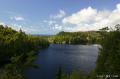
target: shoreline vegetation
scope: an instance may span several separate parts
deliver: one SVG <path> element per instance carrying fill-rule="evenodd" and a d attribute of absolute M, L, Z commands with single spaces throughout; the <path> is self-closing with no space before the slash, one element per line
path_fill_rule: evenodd
<path fill-rule="evenodd" d="M 84 74 L 83 72 L 77 71 L 73 71 L 72 73 L 68 74 L 69 73 L 64 73 L 64 70 L 63 72 L 61 67 L 58 71 L 57 78 L 58 79 L 120 79 L 120 61 L 119 63 L 120 59 L 120 26 L 119 24 L 117 25 L 112 29 L 111 29 L 107 27 L 100 29 L 100 33 L 102 37 L 101 36 L 100 46 L 101 44 L 102 48 L 100 48 L 100 50 L 97 60 L 96 64 L 96 68 L 89 74 Z"/>
<path fill-rule="evenodd" d="M 51 44 L 74 44 L 72 45 L 81 44 L 85 44 L 83 45 L 90 44 L 100 44 L 101 38 L 102 37 L 100 33 L 100 31 L 94 31 L 80 32 L 67 32 L 61 31 L 63 32 L 60 32 L 57 34 L 53 36 L 48 36 L 46 37 Z"/>
<path fill-rule="evenodd" d="M 34 61 L 36 52 L 41 49 L 46 48 L 49 46 L 49 42 L 46 39 L 39 37 L 28 35 L 23 32 L 21 31 L 23 30 L 17 31 L 16 31 L 11 28 L 7 26 L 0 25 L 0 79 L 24 79 L 24 75 L 23 70 L 28 67 L 32 67 L 35 66 L 31 63 Z"/>
<path fill-rule="evenodd" d="M 107 27 L 103 28 L 98 31 L 79 32 L 65 32 L 63 31 L 53 36 L 34 36 L 25 34 L 22 30 L 18 31 L 16 31 L 7 26 L 0 25 L 0 79 L 26 79 L 23 69 L 30 67 L 37 67 L 32 63 L 35 59 L 35 54 L 37 54 L 36 52 L 40 49 L 46 48 L 50 45 L 48 44 L 76 44 L 74 45 L 81 44 L 100 44 L 102 47 L 100 50 L 96 64 L 96 66 L 95 70 L 88 75 L 83 74 L 83 73 L 78 71 L 74 71 L 70 74 L 69 74 L 62 72 L 62 68 L 58 69 L 57 75 L 56 79 L 106 79 L 107 76 L 107 79 L 118 79 L 118 77 L 120 77 L 120 54 L 120 24 L 116 25 L 114 29 L 111 29 Z"/>

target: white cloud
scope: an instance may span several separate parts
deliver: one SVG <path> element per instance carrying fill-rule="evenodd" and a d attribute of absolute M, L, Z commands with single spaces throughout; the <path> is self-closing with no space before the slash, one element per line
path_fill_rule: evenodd
<path fill-rule="evenodd" d="M 95 16 L 97 12 L 96 9 L 92 9 L 91 7 L 86 8 L 88 9 L 83 9 L 80 11 L 71 15 L 72 16 L 67 17 L 63 19 L 63 23 L 67 23 L 78 24 L 82 22 L 88 22 L 92 20 L 93 17 L 94 19 L 94 15 Z"/>
<path fill-rule="evenodd" d="M 49 22 L 48 20 L 48 25 L 52 25 L 56 23 L 56 21 L 50 20 Z"/>
<path fill-rule="evenodd" d="M 5 23 L 4 22 L 0 22 L 0 25 L 3 25 L 4 27 Z"/>
<path fill-rule="evenodd" d="M 10 17 L 11 20 L 21 21 L 25 20 L 24 17 L 20 16 L 13 16 L 15 17 Z"/>
<path fill-rule="evenodd" d="M 12 24 L 8 27 L 11 27 L 16 30 L 19 31 L 21 28 L 22 30 L 22 31 L 27 33 L 28 34 L 33 34 L 37 32 L 37 34 L 39 29 L 34 26 L 27 26 L 19 24 Z"/>
<path fill-rule="evenodd" d="M 120 4 L 117 4 L 116 6 L 118 11 L 120 11 Z"/>
<path fill-rule="evenodd" d="M 22 27 L 24 26 L 17 24 L 10 24 L 9 26 L 18 31 L 21 29 L 23 30 Z"/>
<path fill-rule="evenodd" d="M 120 4 L 117 4 L 116 7 L 117 8 L 112 11 L 104 10 L 100 10 L 100 11 L 91 7 L 85 8 L 75 13 L 74 13 L 70 16 L 66 17 L 62 20 L 63 24 L 73 24 L 73 28 L 70 30 L 75 31 L 82 31 L 93 30 L 97 30 L 103 27 L 110 26 L 118 24 L 120 24 Z"/>
<path fill-rule="evenodd" d="M 63 18 L 66 14 L 63 10 L 59 10 L 59 12 L 55 15 L 53 15 L 49 16 L 53 19 L 58 19 Z"/>
<path fill-rule="evenodd" d="M 61 31 L 62 30 L 62 26 L 58 24 L 55 24 L 53 29 L 56 30 Z"/>

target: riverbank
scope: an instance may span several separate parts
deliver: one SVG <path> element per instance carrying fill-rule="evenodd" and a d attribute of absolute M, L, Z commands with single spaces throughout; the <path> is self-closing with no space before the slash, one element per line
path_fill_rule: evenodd
<path fill-rule="evenodd" d="M 23 32 L 21 31 L 23 30 L 17 31 L 16 31 L 11 28 L 7 26 L 0 25 L 0 69 L 2 69 L 2 73 L 0 75 L 0 79 L 24 79 L 24 75 L 22 71 L 25 69 L 23 68 L 29 67 L 34 65 L 32 64 L 35 58 L 34 55 L 36 54 L 35 50 L 36 51 L 39 49 L 47 48 L 49 46 L 49 42 L 46 40 L 42 38 L 28 35 Z"/>

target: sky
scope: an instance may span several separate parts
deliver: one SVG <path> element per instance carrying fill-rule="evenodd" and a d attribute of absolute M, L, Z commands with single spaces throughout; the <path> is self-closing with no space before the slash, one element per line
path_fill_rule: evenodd
<path fill-rule="evenodd" d="M 48 35 L 55 34 L 61 31 L 67 31 L 71 32 L 82 31 L 97 30 L 104 27 L 109 26 L 111 27 L 117 24 L 120 24 L 120 0 L 0 0 L 0 24 L 5 25 L 7 25 L 12 28 L 16 30 L 20 30 L 21 29 L 28 34 L 46 34 Z"/>

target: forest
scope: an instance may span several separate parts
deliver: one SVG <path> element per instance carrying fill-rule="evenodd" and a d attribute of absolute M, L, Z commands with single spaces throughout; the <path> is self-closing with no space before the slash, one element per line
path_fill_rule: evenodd
<path fill-rule="evenodd" d="M 38 50 L 39 49 L 47 48 L 49 46 L 49 42 L 45 39 L 39 37 L 28 35 L 23 32 L 21 31 L 23 30 L 17 31 L 16 31 L 11 28 L 7 26 L 0 25 L 0 79 L 23 79 L 24 77 L 23 71 L 26 67 L 30 67 L 35 66 L 32 63 L 35 58 L 36 53 Z"/>
<path fill-rule="evenodd" d="M 63 72 L 61 68 L 58 70 L 57 79 L 120 79 L 120 25 L 118 24 L 113 27 L 115 28 L 111 28 L 113 29 L 107 27 L 100 29 L 100 33 L 102 37 L 100 43 L 102 47 L 101 49 L 100 47 L 100 51 L 97 59 L 96 66 L 96 67 L 91 74 L 87 75 L 82 72 L 78 71 L 74 71 L 70 74 L 67 74 Z"/>
<path fill-rule="evenodd" d="M 107 27 L 100 29 L 100 31 L 96 31 L 80 32 L 61 32 L 56 35 L 52 36 L 42 37 L 38 36 L 34 36 L 25 34 L 22 30 L 18 31 L 16 31 L 11 28 L 7 26 L 0 25 L 0 79 L 26 79 L 25 75 L 24 74 L 24 69 L 30 67 L 38 67 L 35 65 L 31 63 L 36 59 L 35 55 L 37 54 L 38 49 L 41 49 L 46 48 L 49 46 L 49 42 L 52 44 L 99 44 L 103 47 L 100 50 L 96 64 L 97 64 L 95 70 L 88 75 L 86 75 L 83 73 L 78 71 L 74 71 L 70 74 L 64 73 L 61 67 L 58 71 L 58 74 L 56 75 L 56 79 L 105 79 L 107 78 L 105 77 L 109 75 L 110 77 L 106 79 L 119 79 L 118 77 L 120 77 L 120 41 L 120 24 L 116 25 L 114 29 L 111 29 Z"/>
<path fill-rule="evenodd" d="M 53 36 L 48 37 L 48 41 L 51 43 L 56 44 L 99 44 L 102 36 L 101 37 L 100 31 L 93 31 L 79 32 L 67 32 L 61 31 L 63 32 L 60 32 L 57 34 Z"/>

